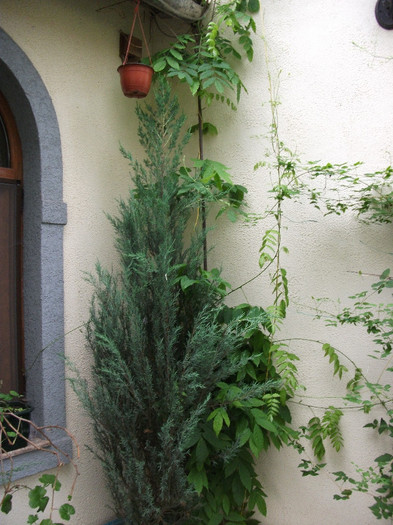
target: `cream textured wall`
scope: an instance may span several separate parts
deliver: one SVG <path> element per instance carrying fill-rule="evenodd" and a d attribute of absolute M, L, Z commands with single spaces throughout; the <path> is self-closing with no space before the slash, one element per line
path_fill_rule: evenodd
<path fill-rule="evenodd" d="M 338 162 L 363 160 L 369 170 L 390 164 L 391 116 L 393 112 L 393 62 L 377 58 L 393 55 L 393 33 L 379 28 L 374 17 L 374 3 L 367 0 L 263 0 L 262 16 L 258 17 L 258 33 L 254 63 L 240 66 L 248 90 L 235 113 L 223 106 L 214 106 L 209 120 L 218 125 L 219 135 L 206 143 L 206 155 L 221 161 L 230 167 L 236 181 L 248 186 L 250 207 L 260 213 L 267 205 L 271 178 L 267 170 L 252 171 L 254 164 L 263 159 L 269 148 L 268 131 L 271 120 L 267 76 L 268 69 L 274 81 L 280 77 L 279 131 L 282 140 L 305 159 Z M 97 9 L 115 2 L 100 0 L 0 0 L 0 22 L 3 28 L 26 53 L 40 74 L 52 98 L 59 122 L 64 161 L 64 199 L 68 207 L 68 222 L 65 228 L 64 256 L 65 264 L 65 312 L 67 356 L 76 361 L 84 372 L 89 369 L 82 334 L 76 329 L 86 319 L 90 291 L 83 279 L 83 272 L 92 270 L 97 259 L 108 265 L 112 262 L 112 232 L 103 212 L 115 211 L 115 199 L 128 190 L 128 166 L 118 153 L 119 141 L 137 152 L 134 102 L 121 95 L 117 71 L 119 30 L 129 31 L 132 9 L 128 2 L 102 10 Z M 282 263 L 288 270 L 292 306 L 283 329 L 283 337 L 325 339 L 344 346 L 353 357 L 367 353 L 367 343 L 354 331 L 327 332 L 323 326 L 314 322 L 304 305 L 311 304 L 311 297 L 343 298 L 368 286 L 369 280 L 355 275 L 354 271 L 379 272 L 389 265 L 392 240 L 392 227 L 364 228 L 353 217 L 325 218 L 308 207 L 291 205 L 285 208 L 285 245 L 291 250 Z M 289 449 L 277 454 L 273 451 L 260 460 L 261 480 L 268 493 L 268 517 L 260 521 L 269 525 L 313 525 L 370 524 L 374 522 L 366 506 L 372 503 L 366 496 L 349 502 L 332 502 L 336 487 L 326 474 L 316 479 L 302 478 L 298 469 L 299 457 Z M 79 480 L 74 500 L 77 512 L 70 525 L 100 525 L 110 518 L 109 502 L 99 468 L 83 445 L 91 442 L 91 431 L 72 393 L 68 391 L 67 402 L 68 425 L 82 446 Z M 235 287 L 258 272 L 258 251 L 265 225 L 261 223 L 253 229 L 221 222 L 210 239 L 216 246 L 210 263 L 223 267 L 225 276 Z M 301 378 L 309 386 L 308 395 L 321 397 L 335 395 L 339 386 L 331 381 L 331 372 L 318 347 L 298 342 L 295 349 L 302 357 Z M 377 456 L 372 439 L 366 439 L 361 429 L 364 419 L 357 414 L 344 425 L 345 436 L 349 445 L 338 457 L 328 452 L 335 471 L 354 462 L 363 464 Z M 272 303 L 266 275 L 244 289 L 248 301 L 263 305 Z M 3 525 L 22 524 L 27 511 L 21 504 L 19 516 L 0 519 Z M 194 119 L 195 102 L 182 90 L 182 100 Z M 305 409 L 295 408 L 296 420 L 312 416 Z M 162 38 L 155 28 L 152 37 L 157 50 Z M 243 302 L 244 296 L 239 292 L 234 302 Z M 323 404 L 325 399 L 318 399 L 315 404 Z"/>
<path fill-rule="evenodd" d="M 319 160 L 323 162 L 365 161 L 365 171 L 385 167 L 391 163 L 390 144 L 393 102 L 390 92 L 393 82 L 392 61 L 376 58 L 393 56 L 393 32 L 382 29 L 374 19 L 374 2 L 367 1 L 267 0 L 262 2 L 263 12 L 258 29 L 265 42 L 260 41 L 253 64 L 243 69 L 249 94 L 242 99 L 237 115 L 220 114 L 221 133 L 211 146 L 211 155 L 231 166 L 234 177 L 249 188 L 249 200 L 254 211 L 261 212 L 268 204 L 267 190 L 272 186 L 271 174 L 265 168 L 253 173 L 253 167 L 270 149 L 268 133 L 271 120 L 267 70 L 278 87 L 279 135 L 286 145 L 304 160 Z M 367 288 L 375 280 L 356 275 L 357 271 L 376 273 L 391 265 L 392 230 L 390 226 L 362 227 L 353 216 L 324 218 L 307 204 L 284 206 L 284 245 L 289 248 L 289 255 L 283 257 L 282 264 L 288 270 L 291 304 L 281 337 L 317 339 L 335 344 L 362 365 L 370 367 L 370 360 L 363 359 L 371 349 L 370 344 L 358 330 L 332 330 L 313 320 L 307 305 L 313 305 L 312 297 L 330 297 L 335 301 Z M 292 449 L 278 452 L 272 451 L 259 462 L 261 480 L 268 494 L 268 517 L 260 521 L 269 525 L 313 525 L 370 524 L 376 522 L 367 508 L 374 501 L 368 496 L 356 496 L 348 502 L 332 501 L 337 488 L 330 475 L 324 474 L 317 478 L 302 478 L 298 469 L 299 457 Z M 256 229 L 223 227 L 217 232 L 215 256 L 217 264 L 223 263 L 229 281 L 237 286 L 257 273 L 258 251 L 265 226 L 261 224 Z M 335 396 L 343 389 L 332 377 L 332 373 L 318 345 L 300 341 L 289 346 L 301 356 L 301 379 L 308 387 L 306 394 L 312 404 L 326 406 L 335 401 L 324 397 Z M 347 446 L 339 456 L 329 450 L 329 472 L 350 468 L 352 462 L 367 467 L 378 454 L 372 434 L 361 429 L 366 420 L 358 412 L 346 418 L 343 427 Z M 245 288 L 246 300 L 260 304 L 271 304 L 271 295 L 266 274 Z M 322 412 L 294 406 L 295 421 L 305 421 Z M 374 380 L 378 373 L 371 368 L 364 368 Z M 239 291 L 233 302 L 245 300 Z M 336 306 L 333 302 L 327 308 L 334 311 Z M 227 125 L 230 117 L 234 125 Z"/>
<path fill-rule="evenodd" d="M 68 221 L 64 233 L 65 320 L 66 333 L 65 344 L 67 357 L 76 362 L 84 373 L 88 368 L 88 360 L 85 354 L 83 337 L 78 327 L 86 320 L 90 291 L 84 280 L 83 272 L 92 270 L 98 258 L 106 264 L 112 264 L 112 232 L 104 213 L 115 211 L 115 200 L 126 193 L 129 181 L 127 163 L 118 152 L 120 142 L 127 147 L 135 144 L 136 124 L 134 110 L 136 101 L 126 99 L 122 94 L 116 69 L 120 63 L 118 44 L 119 30 L 129 32 L 132 10 L 128 2 L 116 9 L 96 10 L 110 2 L 67 0 L 38 0 L 16 1 L 0 1 L 0 22 L 3 28 L 27 55 L 41 76 L 52 98 L 58 118 L 62 144 L 64 175 L 64 199 L 68 208 Z M 77 438 L 81 446 L 80 476 L 74 502 L 78 515 L 70 522 L 81 525 L 100 525 L 113 517 L 101 472 L 85 445 L 91 441 L 91 430 L 74 396 L 69 393 L 67 400 L 68 428 Z M 1 517 L 0 522 L 5 525 L 24 524 L 28 511 L 21 508 L 18 516 Z M 71 481 L 71 469 L 67 468 L 66 487 Z"/>

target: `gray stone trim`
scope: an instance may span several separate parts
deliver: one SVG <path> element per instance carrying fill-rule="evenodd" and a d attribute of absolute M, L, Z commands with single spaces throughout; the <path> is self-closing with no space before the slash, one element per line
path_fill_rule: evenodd
<path fill-rule="evenodd" d="M 54 202 L 46 202 L 43 207 L 42 212 L 42 223 L 45 224 L 66 225 L 67 221 L 67 207 L 65 203 L 59 202 Z"/>
<path fill-rule="evenodd" d="M 31 451 L 13 457 L 12 470 L 6 464 L 4 471 L 1 475 L 3 478 L 0 477 L 0 485 L 5 483 L 11 480 L 15 481 L 24 477 L 30 476 L 51 468 L 55 468 L 58 464 L 58 460 L 56 456 L 49 452 L 35 451 Z M 56 446 L 71 457 L 72 455 L 72 441 L 68 436 L 56 438 Z M 60 460 L 64 463 L 68 463 L 68 458 L 62 454 Z"/>
<path fill-rule="evenodd" d="M 63 201 L 62 160 L 60 136 L 56 114 L 49 94 L 39 74 L 21 48 L 0 28 L 0 89 L 5 96 L 15 117 L 22 144 L 23 156 L 24 198 L 24 314 L 25 358 L 27 385 L 27 398 L 34 407 L 32 418 L 37 425 L 66 425 L 65 402 L 64 321 L 63 244 L 63 229 L 67 219 L 66 206 Z M 54 467 L 57 460 L 50 454 L 30 452 L 15 457 L 13 479 L 17 479 Z M 71 441 L 59 433 L 54 433 L 52 440 L 71 451 Z"/>

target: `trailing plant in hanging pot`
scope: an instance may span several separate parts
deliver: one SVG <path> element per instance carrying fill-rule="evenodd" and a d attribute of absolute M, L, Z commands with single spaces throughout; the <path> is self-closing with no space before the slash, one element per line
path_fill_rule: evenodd
<path fill-rule="evenodd" d="M 128 56 L 136 20 L 137 18 L 138 20 L 150 61 L 151 62 L 150 54 L 140 17 L 139 12 L 140 1 L 138 0 L 136 6 L 135 5 L 134 17 L 128 41 L 127 48 L 122 65 L 116 70 L 119 72 L 121 85 L 124 95 L 130 98 L 145 98 L 149 92 L 153 75 L 153 69 L 150 65 L 139 63 L 127 63 Z"/>

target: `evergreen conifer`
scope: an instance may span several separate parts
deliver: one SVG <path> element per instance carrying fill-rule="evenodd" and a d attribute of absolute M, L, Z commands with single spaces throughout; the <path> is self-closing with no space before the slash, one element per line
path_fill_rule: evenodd
<path fill-rule="evenodd" d="M 127 199 L 119 202 L 118 217 L 110 217 L 116 236 L 116 246 L 120 261 L 120 270 L 116 273 L 105 270 L 98 263 L 95 276 L 90 277 L 94 290 L 87 330 L 87 345 L 93 360 L 91 383 L 74 377 L 72 384 L 92 420 L 99 457 L 113 498 L 116 513 L 128 525 L 186 524 L 198 503 L 197 494 L 187 479 L 188 447 L 193 443 L 198 424 L 205 420 L 209 412 L 209 401 L 216 384 L 234 374 L 239 365 L 234 355 L 242 340 L 242 330 L 238 321 L 223 323 L 218 321 L 222 299 L 215 284 L 201 276 L 203 233 L 195 231 L 191 239 L 185 233 L 196 204 L 195 191 L 184 191 L 179 174 L 179 165 L 188 135 L 181 132 L 186 118 L 179 114 L 178 101 L 171 96 L 168 85 L 162 80 L 155 91 L 155 105 L 137 106 L 140 142 L 147 153 L 143 164 L 123 150 L 131 165 L 133 186 Z M 180 286 L 185 278 L 191 286 Z"/>

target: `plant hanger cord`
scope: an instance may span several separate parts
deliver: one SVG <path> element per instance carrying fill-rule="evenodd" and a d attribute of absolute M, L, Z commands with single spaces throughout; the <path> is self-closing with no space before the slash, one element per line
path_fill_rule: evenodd
<path fill-rule="evenodd" d="M 152 67 L 152 62 L 150 53 L 146 38 L 143 27 L 140 17 L 139 10 L 140 4 L 140 0 L 136 0 L 136 5 L 134 11 L 134 17 L 133 19 L 129 37 L 126 51 L 122 66 L 126 65 L 131 44 L 134 29 L 137 18 L 138 20 L 142 35 L 149 59 L 150 64 Z"/>

